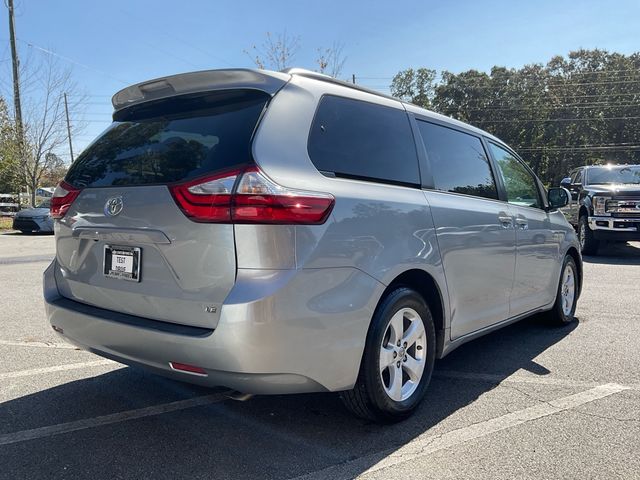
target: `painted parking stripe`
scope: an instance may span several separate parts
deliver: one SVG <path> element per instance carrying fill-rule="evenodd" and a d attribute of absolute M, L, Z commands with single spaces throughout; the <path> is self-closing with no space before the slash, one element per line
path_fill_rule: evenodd
<path fill-rule="evenodd" d="M 548 377 L 517 375 L 506 376 L 494 374 L 478 373 L 458 371 L 440 370 L 442 371 L 434 371 L 433 376 L 435 378 L 461 380 L 492 383 L 497 384 L 506 383 L 529 384 L 545 386 L 554 386 L 572 388 L 593 388 L 600 385 L 600 382 L 590 381 L 579 381 L 568 379 Z M 640 384 L 626 384 L 624 388 L 635 390 L 640 390 Z"/>
<path fill-rule="evenodd" d="M 0 373 L 0 380 L 10 379 L 57 372 L 81 369 L 90 368 L 109 365 L 114 366 L 121 366 L 121 365 L 110 360 L 95 360 L 97 361 L 84 362 L 67 364 L 24 370 Z"/>
<path fill-rule="evenodd" d="M 54 343 L 31 341 L 20 341 L 4 340 L 0 340 L 0 346 L 14 346 L 23 347 L 44 348 L 67 349 L 82 350 L 77 347 L 73 345 L 66 343 Z"/>
<path fill-rule="evenodd" d="M 22 431 L 0 435 L 0 445 L 8 445 L 26 441 L 49 437 L 66 433 L 98 427 L 162 414 L 221 402 L 229 398 L 223 393 L 217 393 L 173 402 L 96 417 Z"/>
<path fill-rule="evenodd" d="M 0 258 L 0 265 L 10 265 L 26 263 L 49 262 L 53 261 L 54 255 L 37 255 L 35 256 L 11 257 Z"/>
<path fill-rule="evenodd" d="M 297 477 L 296 480 L 305 480 L 330 478 L 334 479 L 349 479 L 359 476 L 365 478 L 370 474 L 406 462 L 410 462 L 438 451 L 454 447 L 461 444 L 532 421 L 575 408 L 590 402 L 607 397 L 628 389 L 628 387 L 615 384 L 605 384 L 571 395 L 543 403 L 439 435 L 422 434 L 399 449 L 393 449 L 369 455 L 338 465 Z"/>

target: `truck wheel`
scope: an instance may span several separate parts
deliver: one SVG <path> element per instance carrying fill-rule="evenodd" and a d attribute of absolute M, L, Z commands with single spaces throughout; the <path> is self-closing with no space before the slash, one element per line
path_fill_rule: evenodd
<path fill-rule="evenodd" d="M 416 409 L 423 397 L 431 377 L 435 360 L 435 329 L 431 313 L 423 298 L 412 289 L 400 287 L 387 295 L 377 307 L 370 326 L 358 378 L 352 390 L 341 393 L 341 398 L 348 409 L 359 417 L 381 423 L 392 423 L 407 418 Z"/>
<path fill-rule="evenodd" d="M 593 233 L 588 224 L 588 220 L 586 216 L 581 216 L 579 220 L 578 236 L 579 238 L 582 254 L 587 255 L 597 255 L 598 250 L 600 242 L 594 237 Z"/>
<path fill-rule="evenodd" d="M 578 298 L 579 286 L 579 280 L 577 267 L 574 260 L 570 255 L 566 255 L 564 259 L 557 291 L 556 300 L 552 309 L 547 314 L 548 320 L 553 324 L 561 326 L 569 324 L 573 321 Z"/>

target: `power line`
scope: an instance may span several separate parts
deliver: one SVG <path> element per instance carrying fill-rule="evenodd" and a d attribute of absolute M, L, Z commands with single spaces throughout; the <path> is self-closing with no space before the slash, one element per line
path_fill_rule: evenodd
<path fill-rule="evenodd" d="M 640 145 L 620 146 L 602 146 L 595 145 L 591 146 L 574 146 L 560 147 L 552 146 L 530 147 L 525 147 L 515 148 L 519 151 L 628 151 L 633 151 L 640 150 Z"/>
<path fill-rule="evenodd" d="M 545 111 L 550 111 L 568 109 L 599 109 L 622 108 L 640 108 L 640 104 L 636 103 L 630 104 L 600 103 L 596 104 L 562 104 L 554 106 L 549 106 L 545 105 L 541 106 L 525 107 L 499 107 L 499 108 L 488 106 L 483 108 L 465 109 L 460 109 L 469 112 L 496 111 L 534 111 L 539 108 Z"/>
<path fill-rule="evenodd" d="M 564 83 L 553 81 L 555 82 L 546 83 L 540 82 L 539 86 L 546 88 L 550 88 L 555 89 L 561 87 L 578 87 L 598 85 L 640 84 L 640 79 L 636 79 L 632 80 L 579 83 L 568 82 Z M 435 85 L 435 88 L 450 87 L 457 87 L 464 88 L 466 87 L 477 90 L 502 90 L 506 87 L 511 87 L 512 85 L 505 83 L 501 85 L 472 85 L 471 82 L 465 80 L 457 84 L 448 82 Z M 389 86 L 375 85 L 369 85 L 370 88 L 389 88 Z"/>
<path fill-rule="evenodd" d="M 139 16 L 127 11 L 121 9 L 120 11 L 128 17 L 137 17 L 139 21 L 137 25 L 142 25 L 151 26 L 157 32 L 161 33 L 168 37 L 172 37 L 173 39 L 201 52 L 207 56 L 217 60 L 229 66 L 233 67 L 234 65 L 222 58 L 218 56 L 212 54 L 208 51 L 175 35 L 170 29 L 163 29 L 149 23 L 148 18 L 142 18 Z M 190 63 L 183 59 L 182 59 L 180 60 Z"/>
<path fill-rule="evenodd" d="M 564 75 L 560 73 L 546 72 L 551 78 L 569 78 L 573 76 L 602 75 L 607 75 L 619 73 L 624 73 L 630 75 L 636 75 L 639 73 L 632 68 L 627 68 L 629 69 L 609 70 L 579 71 L 573 72 L 566 72 Z M 524 73 L 517 71 L 510 71 L 493 74 L 482 71 L 472 70 L 468 70 L 457 73 L 449 72 L 446 73 L 454 76 L 458 76 L 472 71 L 488 79 L 507 78 L 520 77 L 518 78 L 529 77 L 537 78 L 540 73 Z M 384 75 L 358 76 L 359 79 L 368 80 L 393 80 L 397 74 L 395 75 Z M 443 72 L 437 72 L 435 78 L 444 78 Z M 479 78 L 466 78 L 466 80 L 482 80 Z M 403 71 L 397 72 L 402 73 Z"/>
<path fill-rule="evenodd" d="M 119 82 L 127 85 L 133 83 L 118 78 L 111 75 L 103 71 L 77 61 L 65 56 L 61 55 L 32 43 L 21 39 L 17 39 L 21 42 L 32 48 L 36 49 L 46 54 L 53 56 L 82 67 L 89 70 L 92 70 Z"/>
<path fill-rule="evenodd" d="M 474 124 L 489 123 L 503 123 L 526 122 L 559 122 L 582 121 L 589 121 L 612 120 L 633 120 L 640 119 L 640 116 L 633 116 L 629 117 L 610 117 L 580 118 L 574 118 L 552 119 L 533 119 L 529 118 L 525 119 L 496 120 L 484 120 L 473 122 Z"/>

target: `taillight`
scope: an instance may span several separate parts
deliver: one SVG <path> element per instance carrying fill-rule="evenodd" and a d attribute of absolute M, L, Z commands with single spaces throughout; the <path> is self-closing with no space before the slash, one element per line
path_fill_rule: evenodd
<path fill-rule="evenodd" d="M 231 199 L 233 187 L 240 171 L 234 171 L 181 184 L 169 186 L 170 191 L 176 202 L 186 216 L 196 222 L 217 223 L 231 222 Z"/>
<path fill-rule="evenodd" d="M 237 187 L 233 198 L 232 217 L 234 223 L 283 224 L 323 224 L 330 213 L 334 203 L 334 197 L 328 194 L 289 189 L 281 186 L 268 179 L 258 168 L 250 168 L 242 176 Z"/>
<path fill-rule="evenodd" d="M 81 190 L 71 185 L 64 181 L 61 181 L 54 191 L 53 195 L 50 202 L 50 215 L 52 218 L 59 219 L 63 217 L 66 213 L 75 199 L 80 194 Z"/>
<path fill-rule="evenodd" d="M 223 174 L 169 187 L 176 202 L 185 214 L 194 221 L 216 223 L 271 224 L 323 224 L 331 212 L 335 198 L 329 194 L 291 189 L 279 185 L 268 178 L 255 166 L 243 171 L 228 172 Z"/>

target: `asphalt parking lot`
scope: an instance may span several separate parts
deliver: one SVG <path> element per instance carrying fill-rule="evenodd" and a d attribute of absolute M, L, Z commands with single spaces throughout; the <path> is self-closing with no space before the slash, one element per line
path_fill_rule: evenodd
<path fill-rule="evenodd" d="M 53 256 L 53 237 L 0 234 L 0 473 L 0 478 L 82 478 L 103 479 L 134 478 L 278 478 L 472 478 L 640 478 L 640 254 L 640 243 L 607 248 L 600 257 L 585 258 L 585 284 L 576 314 L 578 320 L 566 328 L 551 328 L 535 317 L 465 345 L 437 364 L 432 384 L 422 407 L 412 419 L 393 426 L 378 426 L 351 417 L 334 394 L 321 394 L 254 398 L 246 402 L 232 401 L 219 392 L 163 379 L 83 352 L 62 343 L 46 323 L 41 296 L 41 274 Z"/>

